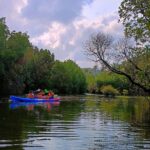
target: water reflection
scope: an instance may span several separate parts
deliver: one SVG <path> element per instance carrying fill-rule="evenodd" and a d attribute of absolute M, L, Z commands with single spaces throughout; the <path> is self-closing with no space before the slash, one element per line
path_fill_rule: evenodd
<path fill-rule="evenodd" d="M 130 123 L 135 126 L 143 126 L 143 127 L 148 125 L 149 127 L 150 123 L 150 101 L 147 100 L 143 98 L 118 98 L 116 99 L 107 100 L 103 99 L 101 102 L 99 106 L 100 106 L 100 109 L 109 115 L 114 119 L 117 119 L 125 121 Z"/>
<path fill-rule="evenodd" d="M 20 107 L 25 108 L 27 109 L 25 110 L 32 111 L 38 106 L 42 107 L 48 111 L 50 111 L 51 110 L 53 106 L 59 106 L 60 102 L 13 102 L 9 104 L 10 109 L 15 109 Z"/>
<path fill-rule="evenodd" d="M 64 150 L 97 150 L 102 149 L 107 150 L 112 149 L 131 150 L 150 149 L 150 108 L 149 101 L 143 100 L 143 98 L 124 98 L 108 99 L 97 96 L 85 96 L 79 97 L 67 97 L 68 100 L 64 100 L 59 103 L 13 103 L 9 104 L 5 103 L 0 103 L 0 148 L 8 149 L 31 150 L 37 149 L 55 150 L 59 149 Z"/>

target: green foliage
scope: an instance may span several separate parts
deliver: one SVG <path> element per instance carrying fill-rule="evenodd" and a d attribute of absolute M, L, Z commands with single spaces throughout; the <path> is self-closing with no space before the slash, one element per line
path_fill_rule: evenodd
<path fill-rule="evenodd" d="M 0 94 L 14 93 L 18 93 L 18 94 L 22 92 L 24 88 L 23 81 L 23 75 L 22 77 L 23 71 L 23 66 L 22 59 L 24 55 L 24 54 L 31 45 L 29 41 L 29 37 L 24 33 L 18 32 L 10 32 L 6 24 L 5 23 L 5 18 L 1 18 L 3 19 L 0 19 L 0 61 L 0 73 L 1 83 L 0 90 Z"/>
<path fill-rule="evenodd" d="M 150 21 L 149 23 L 150 17 L 150 0 L 123 0 L 119 8 L 119 12 L 120 18 L 123 23 L 125 27 L 125 31 L 126 35 L 133 37 L 137 40 L 138 40 L 143 43 L 143 42 L 147 42 L 148 37 L 149 39 L 150 31 Z"/>
<path fill-rule="evenodd" d="M 109 35 L 99 32 L 99 33 L 91 35 L 89 39 L 85 42 L 86 53 L 97 61 L 103 66 L 111 72 L 112 72 L 121 76 L 117 76 L 117 82 L 115 80 L 115 75 L 111 75 L 112 79 L 109 80 L 109 77 L 103 77 L 103 79 L 98 82 L 99 86 L 103 85 L 104 83 L 109 84 L 109 83 L 106 82 L 114 82 L 110 84 L 114 84 L 115 88 L 116 87 L 121 85 L 116 85 L 122 80 L 121 75 L 122 76 L 126 77 L 130 83 L 136 86 L 145 92 L 145 94 L 150 94 L 150 71 L 149 67 L 150 55 L 149 56 L 150 52 L 149 38 L 147 39 L 147 43 L 146 43 L 139 45 L 137 41 L 130 43 L 128 39 L 126 38 L 122 39 L 117 42 L 116 41 L 113 45 L 113 38 Z M 106 81 L 103 83 L 104 79 Z M 119 78 L 120 81 L 118 81 Z M 125 88 L 120 88 L 123 89 Z"/>
<path fill-rule="evenodd" d="M 108 95 L 113 96 L 120 94 L 119 93 L 119 91 L 112 86 L 110 85 L 105 85 L 107 86 L 102 86 L 100 90 L 101 90 L 101 92 L 106 96 L 110 96 Z"/>
<path fill-rule="evenodd" d="M 6 41 L 9 36 L 10 32 L 5 22 L 5 18 L 0 18 L 0 51 L 5 49 L 6 45 Z"/>
<path fill-rule="evenodd" d="M 119 11 L 120 19 L 123 24 L 125 28 L 125 35 L 135 40 L 136 45 L 131 50 L 129 54 L 129 61 L 126 62 L 126 66 L 125 70 L 134 77 L 133 81 L 137 83 L 136 85 L 140 87 L 144 91 L 149 94 L 150 94 L 150 83 L 149 85 L 150 79 L 150 65 L 149 67 L 150 61 L 150 13 L 150 0 L 123 0 L 119 8 Z"/>
<path fill-rule="evenodd" d="M 84 75 L 82 71 L 78 66 L 78 65 L 73 62 L 74 61 L 68 60 L 64 62 L 62 62 L 56 61 L 52 68 L 51 73 L 51 86 L 56 92 L 60 93 L 69 94 L 73 94 L 84 93 L 86 89 L 86 80 Z"/>
<path fill-rule="evenodd" d="M 23 58 L 24 53 L 28 50 L 29 46 L 30 48 L 31 46 L 28 35 L 25 33 L 17 32 L 13 31 L 10 35 L 10 37 L 8 39 L 6 45 L 7 43 L 7 49 L 10 53 L 11 50 L 11 55 L 12 53 L 13 57 L 11 57 L 12 61 L 18 61 L 22 56 Z"/>
<path fill-rule="evenodd" d="M 80 68 L 77 64 L 70 60 L 63 62 L 55 61 L 54 56 L 49 50 L 45 49 L 38 49 L 37 47 L 33 47 L 29 40 L 29 36 L 25 33 L 19 32 L 10 32 L 5 22 L 5 17 L 0 20 L 0 76 L 1 82 L 0 91 L 0 95 L 6 94 L 22 94 L 30 90 L 34 90 L 38 88 L 42 88 L 42 89 L 46 88 L 54 90 L 56 92 L 68 94 L 73 94 L 84 93 L 86 90 L 86 80 L 84 74 Z"/>
<path fill-rule="evenodd" d="M 122 63 L 122 66 L 125 72 L 128 72 L 129 75 L 131 75 L 135 82 L 139 83 L 140 85 L 146 89 L 149 94 L 150 92 L 150 83 L 149 85 L 150 81 L 150 48 L 146 47 L 142 48 L 137 48 L 134 50 L 132 51 L 135 51 L 139 53 L 140 54 L 134 54 L 135 56 L 136 57 L 132 58 L 132 64 L 128 62 L 127 61 Z M 136 86 L 135 89 L 137 89 Z M 143 91 L 142 89 L 141 92 Z"/>
<path fill-rule="evenodd" d="M 124 89 L 122 92 L 123 95 L 128 95 L 128 90 Z"/>
<path fill-rule="evenodd" d="M 104 86 L 110 85 L 116 89 L 118 89 L 119 93 L 126 95 L 131 93 L 130 86 L 132 86 L 123 76 L 112 73 L 108 71 L 99 71 L 96 66 L 92 69 L 83 71 L 76 63 L 70 60 L 63 62 L 55 61 L 54 56 L 49 50 L 45 49 L 39 49 L 31 44 L 29 40 L 29 36 L 25 33 L 19 32 L 10 32 L 5 22 L 5 18 L 1 18 L 0 21 L 0 79 L 1 83 L 0 90 L 0 95 L 5 94 L 21 94 L 25 92 L 39 88 L 46 88 L 54 90 L 56 92 L 67 94 L 73 94 L 84 93 L 86 90 L 91 93 L 101 93 L 100 88 Z M 134 76 L 134 80 L 143 83 L 148 89 L 150 85 L 150 76 L 149 78 L 150 70 L 150 48 L 146 45 L 143 52 L 141 54 L 139 49 L 136 56 L 134 52 L 134 58 L 131 60 L 140 68 L 137 72 L 134 68 L 129 62 L 123 62 L 119 67 Z"/>
<path fill-rule="evenodd" d="M 70 93 L 76 93 L 74 94 L 80 93 L 84 93 L 86 89 L 86 79 L 82 70 L 76 63 L 71 60 L 68 60 L 64 62 L 66 70 L 67 70 L 67 74 L 70 76 L 71 80 L 71 82 L 70 80 L 71 84 L 70 88 L 72 88 L 72 92 Z"/>
<path fill-rule="evenodd" d="M 126 78 L 120 75 L 107 71 L 100 71 L 96 73 L 98 74 L 94 74 L 90 71 L 86 70 L 84 70 L 86 76 L 87 84 L 87 89 L 89 93 L 101 93 L 100 89 L 102 86 L 111 85 L 115 88 L 119 90 L 119 91 L 121 94 L 124 89 L 128 89 L 129 88 L 129 84 Z"/>
<path fill-rule="evenodd" d="M 51 86 L 54 91 L 58 93 L 59 92 L 65 93 L 69 90 L 67 85 L 69 82 L 69 77 L 66 71 L 64 64 L 58 61 L 56 61 L 53 66 L 51 71 L 51 75 L 50 79 L 51 83 Z"/>
<path fill-rule="evenodd" d="M 40 50 L 37 48 L 33 47 L 29 40 L 29 36 L 25 33 L 19 32 L 10 32 L 6 24 L 5 23 L 5 18 L 1 18 L 3 19 L 0 19 L 0 76 L 1 82 L 0 91 L 0 95 L 15 94 L 21 94 L 25 91 L 27 91 L 30 89 L 35 89 L 41 87 L 49 86 L 50 70 L 54 61 L 54 55 L 49 52 L 51 51 L 47 50 Z"/>
<path fill-rule="evenodd" d="M 90 73 L 92 72 L 86 71 L 85 73 L 87 85 L 87 91 L 90 93 L 95 93 L 97 90 L 96 79 L 94 75 L 95 74 Z"/>
<path fill-rule="evenodd" d="M 128 84 L 126 78 L 122 76 L 111 72 L 105 71 L 101 72 L 97 75 L 97 76 L 96 78 L 98 87 L 100 87 L 104 85 L 111 85 L 115 88 L 119 89 L 121 92 L 124 88 L 128 88 Z"/>
<path fill-rule="evenodd" d="M 24 65 L 24 70 L 25 74 L 24 79 L 25 80 L 24 83 L 25 83 L 26 91 L 27 91 L 39 88 L 46 88 L 44 87 L 50 88 L 50 74 L 52 66 L 54 62 L 54 55 L 50 53 L 50 51 L 49 50 L 45 50 L 41 49 L 42 50 L 34 49 L 32 51 L 30 50 L 27 52 L 25 58 L 24 56 L 24 61 L 27 61 L 25 67 Z"/>

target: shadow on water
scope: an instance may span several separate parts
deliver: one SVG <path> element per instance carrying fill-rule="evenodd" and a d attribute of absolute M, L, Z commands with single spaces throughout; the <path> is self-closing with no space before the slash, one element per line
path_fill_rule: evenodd
<path fill-rule="evenodd" d="M 63 97 L 61 102 L 53 103 L 0 103 L 0 149 L 2 148 L 7 150 L 10 149 L 24 150 L 44 149 L 49 150 L 47 149 L 55 150 L 59 149 L 64 150 L 80 150 L 115 149 L 131 150 L 138 149 L 150 149 L 150 105 L 149 101 L 143 99 L 145 98 L 120 97 L 113 99 L 108 99 L 93 95 L 92 96 L 69 96 Z"/>

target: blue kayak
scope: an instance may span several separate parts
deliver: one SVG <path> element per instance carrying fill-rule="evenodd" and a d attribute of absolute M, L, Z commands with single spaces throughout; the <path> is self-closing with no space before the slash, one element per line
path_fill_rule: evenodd
<path fill-rule="evenodd" d="M 10 99 L 13 101 L 18 102 L 16 101 L 21 102 L 55 102 L 60 101 L 60 98 L 59 97 L 47 99 L 31 98 L 22 97 L 14 96 L 10 96 Z"/>

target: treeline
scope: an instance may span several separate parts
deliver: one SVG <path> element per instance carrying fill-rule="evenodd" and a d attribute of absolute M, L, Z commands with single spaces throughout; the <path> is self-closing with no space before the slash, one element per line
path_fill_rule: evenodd
<path fill-rule="evenodd" d="M 40 49 L 32 45 L 32 44 L 29 40 L 29 36 L 25 33 L 13 31 L 11 32 L 5 22 L 5 18 L 1 18 L 0 21 L 0 96 L 6 95 L 15 94 L 19 95 L 24 94 L 31 90 L 35 90 L 39 88 L 43 89 L 45 88 L 53 90 L 56 94 L 81 94 L 87 92 L 91 93 L 95 93 L 109 95 L 142 95 L 143 91 L 129 82 L 126 77 L 111 72 L 107 69 L 99 70 L 95 67 L 92 69 L 81 69 L 76 63 L 71 60 L 67 60 L 63 62 L 56 60 L 54 54 L 47 49 Z M 127 72 L 133 72 L 133 76 L 140 76 L 140 79 L 145 79 L 143 74 L 135 74 L 134 69 L 129 66 L 127 61 L 125 61 L 120 64 L 116 66 L 121 68 L 123 70 L 127 70 Z M 140 65 L 145 65 L 150 61 L 142 61 L 149 59 L 149 55 L 145 55 L 144 54 L 136 58 L 140 58 Z M 148 85 L 150 80 L 145 80 Z M 148 75 L 146 71 L 146 75 L 149 76 Z"/>
<path fill-rule="evenodd" d="M 133 85 L 132 89 L 138 89 L 146 96 L 150 96 L 150 10 L 150 1 L 138 0 L 134 1 L 130 0 L 122 0 L 122 1 L 118 9 L 119 17 L 119 21 L 124 27 L 124 35 L 121 39 L 117 39 L 108 33 L 100 32 L 92 34 L 86 42 L 84 46 L 86 50 L 87 55 L 92 58 L 96 62 L 100 63 L 104 68 L 116 74 L 121 75 L 125 77 L 129 80 L 129 85 L 131 84 Z M 138 92 L 135 93 L 139 94 Z"/>
<path fill-rule="evenodd" d="M 84 69 L 85 77 L 86 75 L 87 87 L 87 92 L 90 93 L 94 93 L 108 95 L 144 95 L 144 92 L 139 88 L 130 83 L 128 79 L 125 77 L 121 75 L 116 74 L 107 70 L 99 70 L 94 67 L 93 69 Z"/>
<path fill-rule="evenodd" d="M 55 92 L 63 94 L 73 94 L 84 93 L 86 90 L 86 79 L 84 74 L 82 70 L 77 64 L 70 60 L 62 62 L 55 60 L 54 54 L 49 51 L 51 50 L 44 49 L 40 49 L 32 45 L 32 44 L 29 40 L 29 36 L 25 33 L 13 31 L 11 32 L 5 22 L 5 18 L 1 18 L 0 21 L 0 83 L 0 95 L 21 94 L 27 93 L 30 90 L 35 90 L 38 88 L 44 89 L 43 88 L 51 89 Z"/>

